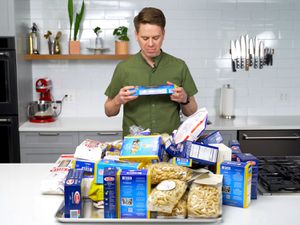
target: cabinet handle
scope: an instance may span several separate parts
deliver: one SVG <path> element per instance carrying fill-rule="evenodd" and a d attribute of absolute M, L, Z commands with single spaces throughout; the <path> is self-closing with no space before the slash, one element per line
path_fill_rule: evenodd
<path fill-rule="evenodd" d="M 119 135 L 119 133 L 117 132 L 98 132 L 97 135 L 108 135 L 106 136 L 115 135 Z"/>
<path fill-rule="evenodd" d="M 51 133 L 43 132 L 39 132 L 39 136 L 58 136 L 61 134 L 57 133 Z"/>
<path fill-rule="evenodd" d="M 295 136 L 271 136 L 267 137 L 261 136 L 262 137 L 258 136 L 248 136 L 247 134 L 243 134 L 243 138 L 246 140 L 296 140 L 300 139 L 300 136 L 296 134 L 293 135 Z"/>
<path fill-rule="evenodd" d="M 10 123 L 11 121 L 11 119 L 5 119 L 1 118 L 0 121 L 1 124 L 2 122 L 5 123 Z"/>

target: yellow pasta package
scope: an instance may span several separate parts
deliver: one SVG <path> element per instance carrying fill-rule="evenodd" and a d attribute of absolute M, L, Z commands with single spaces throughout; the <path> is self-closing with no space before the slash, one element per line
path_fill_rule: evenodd
<path fill-rule="evenodd" d="M 186 191 L 182 198 L 181 198 L 177 204 L 173 209 L 171 213 L 167 213 L 159 212 L 158 211 L 157 218 L 167 218 L 171 219 L 172 218 L 183 219 L 187 217 L 187 203 L 188 191 Z"/>
<path fill-rule="evenodd" d="M 174 208 L 184 194 L 187 188 L 187 185 L 185 181 L 184 181 L 172 179 L 170 180 L 165 180 L 158 184 L 152 191 L 149 197 L 148 198 L 148 209 L 151 211 L 161 212 L 168 213 L 172 213 L 173 208 Z"/>
<path fill-rule="evenodd" d="M 165 162 L 159 162 L 161 163 L 156 163 L 149 166 L 149 168 L 151 171 L 151 184 L 157 184 L 164 180 L 172 179 L 176 179 L 184 181 L 189 181 L 187 180 L 191 179 L 193 173 L 192 170 L 186 167 L 180 166 Z"/>
<path fill-rule="evenodd" d="M 188 214 L 188 218 L 216 218 L 222 215 L 222 182 L 223 176 L 214 174 L 204 174 L 194 181 L 191 186 L 188 196 L 187 203 Z"/>

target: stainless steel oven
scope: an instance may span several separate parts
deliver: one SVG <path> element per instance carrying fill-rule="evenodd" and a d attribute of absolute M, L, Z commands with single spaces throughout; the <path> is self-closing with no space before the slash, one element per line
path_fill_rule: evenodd
<path fill-rule="evenodd" d="M 15 163 L 20 162 L 20 148 L 19 143 L 18 120 L 18 111 L 17 88 L 16 59 L 15 42 L 14 37 L 0 37 L 0 141 L 1 145 L 0 152 L 0 163 Z"/>

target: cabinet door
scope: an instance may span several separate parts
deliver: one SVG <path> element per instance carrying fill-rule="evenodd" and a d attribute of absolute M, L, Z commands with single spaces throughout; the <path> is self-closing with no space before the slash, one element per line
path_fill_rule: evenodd
<path fill-rule="evenodd" d="M 240 143 L 242 152 L 247 153 L 251 153 L 257 156 L 300 156 L 300 130 L 239 130 L 238 133 L 238 139 Z"/>
<path fill-rule="evenodd" d="M 0 3 L 0 36 L 13 36 L 15 35 L 14 16 L 14 0 L 1 0 Z"/>
<path fill-rule="evenodd" d="M 76 148 L 78 145 L 78 132 L 20 132 L 21 162 L 27 163 L 30 162 L 34 163 L 37 162 L 54 162 L 58 159 L 59 155 L 66 153 L 74 153 Z"/>
<path fill-rule="evenodd" d="M 99 131 L 97 132 L 80 132 L 79 135 L 79 141 L 80 143 L 87 139 L 97 140 L 101 142 L 110 142 L 122 139 L 122 131 Z"/>

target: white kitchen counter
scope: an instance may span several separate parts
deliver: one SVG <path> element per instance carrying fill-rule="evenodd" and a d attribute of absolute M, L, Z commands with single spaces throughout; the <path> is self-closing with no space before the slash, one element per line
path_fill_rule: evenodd
<path fill-rule="evenodd" d="M 19 131 L 87 131 L 122 131 L 122 117 L 105 117 L 83 118 L 67 118 L 59 117 L 58 120 L 52 123 L 41 123 L 43 124 L 27 122 L 20 126 Z M 212 124 L 207 126 L 206 130 L 243 130 L 272 129 L 300 129 L 300 116 L 251 116 L 247 117 L 245 116 L 241 116 L 230 120 L 217 117 L 208 117 Z"/>
<path fill-rule="evenodd" d="M 51 164 L 0 164 L 0 175 L 1 179 L 0 192 L 0 212 L 1 224 L 20 225 L 20 224 L 41 225 L 46 225 L 63 224 L 56 221 L 54 216 L 56 211 L 63 200 L 63 196 L 43 195 L 40 194 L 40 185 L 41 181 L 47 174 Z M 284 224 L 289 225 L 296 225 L 300 224 L 299 212 L 300 204 L 300 193 L 299 195 L 283 196 L 258 196 L 258 200 L 252 201 L 249 207 L 245 209 L 228 206 L 223 206 L 223 225 L 260 225 L 265 224 L 280 225 Z"/>

